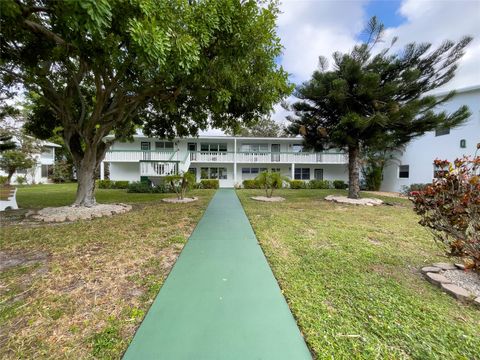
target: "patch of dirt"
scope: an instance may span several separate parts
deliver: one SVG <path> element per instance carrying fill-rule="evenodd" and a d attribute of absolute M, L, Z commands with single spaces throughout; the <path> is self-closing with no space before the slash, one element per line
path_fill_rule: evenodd
<path fill-rule="evenodd" d="M 273 197 L 273 196 L 269 198 L 270 197 L 262 196 L 254 196 L 256 197 L 251 197 L 251 199 L 259 201 L 268 202 L 280 202 L 285 201 L 285 198 L 281 197 Z"/>
<path fill-rule="evenodd" d="M 39 263 L 45 263 L 48 258 L 48 253 L 40 251 L 25 252 L 15 251 L 0 251 L 0 272 L 4 271 L 13 267 L 24 265 L 31 265 Z"/>
<path fill-rule="evenodd" d="M 172 203 L 188 203 L 193 202 L 198 200 L 198 197 L 196 197 L 190 198 L 186 197 L 182 199 L 174 198 L 166 198 L 162 199 L 163 202 Z"/>
<path fill-rule="evenodd" d="M 171 270 L 183 248 L 183 244 L 173 244 L 173 245 L 161 250 L 159 253 L 161 267 L 165 274 L 165 276 L 167 276 Z"/>

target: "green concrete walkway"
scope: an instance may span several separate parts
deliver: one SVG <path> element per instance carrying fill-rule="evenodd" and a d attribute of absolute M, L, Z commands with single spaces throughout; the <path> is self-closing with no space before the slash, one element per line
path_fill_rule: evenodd
<path fill-rule="evenodd" d="M 310 354 L 260 247 L 235 191 L 231 189 L 220 189 L 216 193 L 199 223 L 190 238 L 125 354 L 124 359 L 196 360 L 231 359 L 286 359 L 290 360 L 311 359 Z"/>

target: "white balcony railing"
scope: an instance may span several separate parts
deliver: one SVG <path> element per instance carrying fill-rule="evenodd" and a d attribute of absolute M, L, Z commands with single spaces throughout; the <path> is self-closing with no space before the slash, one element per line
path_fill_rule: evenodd
<path fill-rule="evenodd" d="M 115 150 L 107 151 L 104 161 L 115 162 L 134 162 L 150 160 L 151 161 L 155 161 L 176 160 L 176 152 L 145 151 Z"/>
<path fill-rule="evenodd" d="M 182 152 L 135 151 L 114 150 L 107 152 L 105 157 L 105 161 L 112 162 L 128 162 L 151 161 L 178 161 L 182 164 L 193 162 L 212 163 L 232 163 L 235 161 L 238 163 L 261 163 L 265 164 L 272 163 L 278 163 L 325 164 L 344 164 L 348 163 L 348 156 L 343 153 L 335 153 L 321 152 L 317 153 L 305 152 L 240 152 L 236 153 L 230 152 L 205 152 L 199 151 L 186 153 Z"/>

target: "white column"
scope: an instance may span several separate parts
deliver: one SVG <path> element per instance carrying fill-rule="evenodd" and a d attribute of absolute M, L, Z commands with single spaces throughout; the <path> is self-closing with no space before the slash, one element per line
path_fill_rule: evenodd
<path fill-rule="evenodd" d="M 234 154 L 233 158 L 234 162 L 233 163 L 234 181 L 234 186 L 236 185 L 237 181 L 237 164 L 236 160 L 237 150 L 237 143 L 235 138 L 234 140 Z"/>
<path fill-rule="evenodd" d="M 105 171 L 103 170 L 105 170 L 104 167 L 104 161 L 102 161 L 100 165 L 100 179 L 103 180 L 104 180 Z"/>
<path fill-rule="evenodd" d="M 291 180 L 294 180 L 295 169 L 295 165 L 293 162 L 291 165 Z"/>

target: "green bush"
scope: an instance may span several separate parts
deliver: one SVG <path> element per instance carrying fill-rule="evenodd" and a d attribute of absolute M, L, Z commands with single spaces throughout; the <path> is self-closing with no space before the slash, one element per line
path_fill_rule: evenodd
<path fill-rule="evenodd" d="M 129 181 L 113 181 L 112 184 L 112 188 L 115 189 L 128 189 Z"/>
<path fill-rule="evenodd" d="M 327 180 L 311 180 L 308 185 L 310 189 L 329 189 L 331 186 L 330 182 Z"/>
<path fill-rule="evenodd" d="M 2 185 L 6 184 L 8 177 L 6 176 L 0 176 L 0 185 Z"/>
<path fill-rule="evenodd" d="M 16 183 L 20 185 L 22 185 L 28 182 L 27 181 L 27 180 L 25 176 L 17 176 L 16 179 Z"/>
<path fill-rule="evenodd" d="M 248 189 L 260 189 L 261 187 L 260 183 L 257 180 L 253 179 L 246 179 L 248 180 L 244 180 L 242 184 L 243 184 L 243 188 Z"/>
<path fill-rule="evenodd" d="M 169 188 L 169 187 L 164 184 L 160 184 L 155 186 L 153 186 L 148 182 L 142 182 L 138 181 L 140 182 L 132 182 L 128 184 L 127 191 L 129 193 L 164 193 L 171 192 Z"/>
<path fill-rule="evenodd" d="M 100 189 L 111 189 L 113 186 L 113 182 L 110 180 L 107 179 L 103 180 L 97 180 L 97 187 Z"/>
<path fill-rule="evenodd" d="M 200 181 L 201 187 L 204 189 L 218 189 L 219 187 L 219 180 L 215 179 L 204 179 Z"/>
<path fill-rule="evenodd" d="M 304 189 L 306 188 L 306 184 L 305 181 L 301 180 L 290 180 L 289 183 L 291 189 Z"/>
<path fill-rule="evenodd" d="M 346 189 L 348 186 L 349 185 L 344 182 L 346 181 L 340 180 L 334 180 L 333 183 L 333 187 L 336 189 Z"/>

